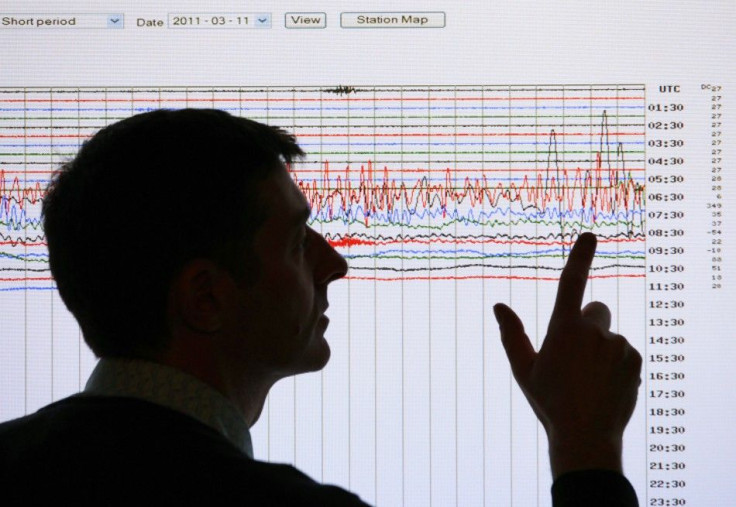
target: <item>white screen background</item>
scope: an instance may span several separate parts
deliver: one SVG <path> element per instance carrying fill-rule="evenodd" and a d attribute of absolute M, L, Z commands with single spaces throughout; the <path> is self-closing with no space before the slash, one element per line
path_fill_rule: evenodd
<path fill-rule="evenodd" d="M 728 336 L 733 240 L 730 234 L 733 83 L 726 56 L 734 53 L 734 8 L 725 2 L 702 7 L 683 2 L 597 6 L 575 2 L 563 4 L 409 4 L 401 10 L 446 11 L 445 29 L 341 29 L 339 13 L 365 8 L 348 2 L 306 8 L 270 3 L 248 6 L 248 12 L 272 12 L 272 29 L 243 31 L 135 29 L 136 17 L 163 18 L 170 12 L 234 12 L 239 6 L 225 2 L 186 2 L 153 9 L 125 3 L 101 7 L 81 2 L 75 9 L 43 2 L 6 6 L 5 12 L 125 12 L 125 30 L 0 29 L 3 45 L 0 168 L 3 172 L 0 417 L 9 420 L 80 390 L 95 362 L 44 270 L 43 236 L 37 225 L 43 179 L 85 139 L 105 123 L 151 107 L 220 107 L 293 130 L 310 155 L 292 171 L 313 201 L 313 226 L 333 240 L 352 266 L 347 279 L 331 285 L 328 336 L 334 355 L 324 372 L 284 380 L 273 388 L 259 422 L 252 429 L 257 458 L 292 463 L 316 479 L 351 489 L 367 501 L 384 505 L 548 505 L 550 479 L 545 436 L 510 375 L 490 307 L 499 300 L 510 304 L 521 315 L 531 336 L 542 339 L 557 286 L 553 279 L 563 260 L 554 235 L 574 230 L 578 221 L 603 237 L 586 298 L 605 301 L 614 311 L 614 327 L 646 356 L 639 404 L 625 436 L 625 472 L 644 499 L 716 505 L 729 491 L 735 441 L 728 430 L 735 413 L 726 403 L 734 348 Z M 607 196 L 641 184 L 640 195 L 684 193 L 682 202 L 636 200 L 634 190 L 594 221 L 585 213 L 563 214 L 562 224 L 543 203 L 550 194 L 550 167 L 569 169 L 562 193 L 577 187 L 576 170 L 604 170 L 606 183 L 590 193 Z M 648 211 L 686 212 L 673 228 L 685 231 L 678 237 L 644 236 L 647 225 L 640 220 Z M 325 30 L 286 30 L 282 15 L 295 10 L 327 12 Z M 660 154 L 647 141 L 677 138 L 685 144 L 670 156 L 685 159 L 681 168 L 648 163 Z M 648 125 L 660 119 L 684 122 L 673 137 Z M 685 175 L 684 184 L 672 187 L 645 178 L 656 175 Z M 375 212 L 341 202 L 347 192 L 376 205 Z M 491 191 L 499 185 L 524 187 L 518 200 Z M 684 104 L 675 117 L 648 108 L 654 104 Z M 475 183 L 499 200 L 471 202 Z M 649 284 L 685 284 L 673 297 Z M 724 230 L 720 253 L 710 252 L 715 228 Z M 659 319 L 684 321 L 674 330 L 651 324 Z M 663 274 L 648 268 L 675 264 L 684 270 Z M 713 289 L 714 264 L 722 266 L 720 288 Z M 675 247 L 676 259 L 646 252 Z M 573 210 L 581 211 L 581 194 L 568 193 Z M 377 188 L 408 188 L 403 198 Z M 683 343 L 657 344 L 656 338 L 683 338 Z M 723 214 L 712 216 L 718 192 Z M 677 85 L 678 93 L 669 95 L 659 88 Z M 379 3 L 370 10 L 397 10 Z"/>

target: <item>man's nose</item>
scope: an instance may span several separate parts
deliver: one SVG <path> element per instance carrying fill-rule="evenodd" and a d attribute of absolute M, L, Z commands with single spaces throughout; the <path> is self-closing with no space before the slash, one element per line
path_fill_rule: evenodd
<path fill-rule="evenodd" d="M 316 275 L 318 283 L 327 284 L 346 275 L 348 267 L 346 260 L 337 252 L 321 234 L 317 233 L 320 243 L 320 256 L 318 262 L 317 271 Z"/>

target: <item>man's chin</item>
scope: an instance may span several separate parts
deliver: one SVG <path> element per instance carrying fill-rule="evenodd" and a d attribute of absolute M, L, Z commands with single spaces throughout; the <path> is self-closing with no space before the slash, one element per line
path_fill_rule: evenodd
<path fill-rule="evenodd" d="M 312 337 L 308 346 L 299 357 L 292 362 L 292 366 L 287 374 L 293 375 L 319 371 L 325 367 L 331 356 L 331 352 L 330 347 L 323 335 L 320 335 Z"/>
<path fill-rule="evenodd" d="M 308 369 L 305 371 L 318 371 L 323 369 L 327 364 L 331 356 L 331 350 L 327 340 L 321 335 L 315 338 L 314 347 L 309 350 L 305 362 Z"/>

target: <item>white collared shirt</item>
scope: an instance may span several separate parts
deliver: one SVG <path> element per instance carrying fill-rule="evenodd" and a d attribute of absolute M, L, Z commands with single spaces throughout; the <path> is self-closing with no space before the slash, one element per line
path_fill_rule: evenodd
<path fill-rule="evenodd" d="M 222 394 L 204 382 L 180 370 L 152 362 L 135 359 L 102 359 L 98 362 L 85 387 L 83 394 L 130 397 L 145 400 L 183 413 L 196 419 L 219 432 L 249 457 L 253 459 L 253 448 L 248 426 L 240 411 Z"/>

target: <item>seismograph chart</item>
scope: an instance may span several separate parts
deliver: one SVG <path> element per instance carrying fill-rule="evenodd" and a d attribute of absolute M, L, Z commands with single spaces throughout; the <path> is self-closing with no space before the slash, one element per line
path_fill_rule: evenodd
<path fill-rule="evenodd" d="M 548 477 L 543 439 L 525 400 L 511 380 L 489 309 L 498 300 L 516 307 L 532 335 L 542 338 L 560 271 L 579 232 L 592 231 L 599 237 L 598 255 L 591 271 L 590 297 L 613 303 L 615 328 L 627 336 L 642 336 L 645 274 L 645 88 L 641 85 L 596 85 L 239 87 L 0 88 L 0 299 L 10 316 L 2 324 L 8 339 L 8 360 L 25 386 L 7 405 L 20 414 L 81 389 L 95 361 L 84 347 L 79 330 L 59 299 L 49 272 L 40 212 L 46 182 L 59 165 L 73 156 L 81 144 L 103 126 L 134 114 L 158 108 L 212 107 L 282 127 L 295 134 L 307 156 L 288 168 L 312 208 L 310 222 L 349 262 L 348 276 L 330 287 L 331 362 L 322 373 L 283 380 L 274 387 L 253 434 L 256 457 L 292 463 L 319 480 L 342 485 L 381 505 L 467 504 L 477 500 L 524 504 L 547 496 L 544 480 L 529 487 L 529 478 Z M 645 462 L 635 452 L 630 458 L 638 466 Z"/>
<path fill-rule="evenodd" d="M 601 245 L 592 277 L 643 277 L 644 257 L 644 86 L 573 86 L 327 87 L 265 88 L 3 89 L 0 94 L 0 223 L 2 227 L 3 263 L 2 290 L 47 289 L 51 287 L 38 213 L 45 183 L 57 165 L 74 154 L 80 144 L 102 126 L 129 115 L 156 108 L 212 107 L 284 127 L 295 134 L 308 156 L 290 169 L 313 208 L 312 221 L 350 261 L 352 278 L 381 280 L 495 277 L 553 280 L 578 232 L 589 230 L 598 234 Z"/>

